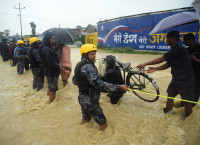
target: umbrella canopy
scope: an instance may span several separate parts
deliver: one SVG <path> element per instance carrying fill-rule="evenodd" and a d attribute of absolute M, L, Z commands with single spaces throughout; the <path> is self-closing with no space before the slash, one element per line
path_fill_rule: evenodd
<path fill-rule="evenodd" d="M 44 37 L 44 34 L 47 32 L 52 32 L 54 34 L 55 38 L 55 43 L 58 44 L 70 43 L 74 43 L 74 38 L 72 34 L 66 29 L 62 28 L 53 28 L 49 29 L 42 33 L 39 37 L 40 40 L 42 41 Z"/>
<path fill-rule="evenodd" d="M 196 13 L 194 12 L 180 12 L 182 13 L 175 14 L 171 16 L 169 16 L 161 20 L 153 29 L 150 33 L 151 34 L 153 34 L 166 29 L 176 26 L 187 23 L 198 20 L 198 17 Z"/>
<path fill-rule="evenodd" d="M 192 4 L 194 7 L 197 13 L 199 20 L 200 23 L 200 0 L 195 0 Z"/>

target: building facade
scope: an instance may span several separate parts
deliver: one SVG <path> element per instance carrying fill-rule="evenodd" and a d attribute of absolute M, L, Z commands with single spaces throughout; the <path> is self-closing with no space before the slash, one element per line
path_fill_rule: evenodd
<path fill-rule="evenodd" d="M 167 51 L 171 48 L 166 44 L 166 34 L 170 31 L 174 30 L 179 31 L 180 35 L 182 40 L 182 36 L 188 33 L 192 33 L 194 34 L 196 39 L 195 41 L 199 43 L 200 41 L 200 30 L 199 21 L 195 21 L 181 25 L 178 25 L 159 32 L 153 34 L 149 34 L 159 22 L 168 17 L 179 13 L 186 12 L 191 12 L 196 13 L 194 8 L 192 7 L 186 7 L 188 8 L 184 8 L 178 9 L 165 11 L 149 13 L 135 15 L 123 17 L 98 22 L 98 46 L 109 47 L 118 47 L 116 48 L 130 47 L 136 50 L 140 50 L 163 51 Z M 179 42 L 182 43 L 182 41 Z"/>

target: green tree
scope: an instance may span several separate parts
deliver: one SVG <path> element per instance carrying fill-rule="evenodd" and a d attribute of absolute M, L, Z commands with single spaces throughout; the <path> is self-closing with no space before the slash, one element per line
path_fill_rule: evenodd
<path fill-rule="evenodd" d="M 79 32 L 83 32 L 83 27 L 79 25 L 75 27 L 77 28 L 76 29 L 80 30 L 79 31 Z"/>
<path fill-rule="evenodd" d="M 31 25 L 32 31 L 32 35 L 35 36 L 36 36 L 36 31 L 35 33 L 36 24 L 35 26 L 34 22 L 30 22 L 32 23 L 28 23 Z"/>
<path fill-rule="evenodd" d="M 0 32 L 0 38 L 5 38 L 4 33 L 5 32 Z"/>
<path fill-rule="evenodd" d="M 20 36 L 17 32 L 16 34 L 16 38 L 19 39 L 20 39 Z"/>
<path fill-rule="evenodd" d="M 6 29 L 5 31 L 4 29 L 4 32 L 7 38 L 9 36 L 10 30 Z"/>

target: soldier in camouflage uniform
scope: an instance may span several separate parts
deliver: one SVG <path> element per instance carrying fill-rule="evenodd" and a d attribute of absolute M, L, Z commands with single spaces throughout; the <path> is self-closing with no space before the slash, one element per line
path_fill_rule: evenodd
<path fill-rule="evenodd" d="M 107 122 L 99 103 L 100 93 L 101 92 L 114 92 L 118 90 L 127 91 L 129 86 L 125 85 L 119 85 L 107 83 L 102 81 L 100 77 L 98 76 L 98 72 L 96 67 L 94 64 L 94 60 L 95 62 L 97 47 L 92 44 L 84 44 L 81 48 L 81 52 L 82 60 L 76 65 L 75 70 L 75 75 L 73 78 L 73 84 L 78 85 L 79 91 L 79 93 L 78 100 L 81 107 L 82 115 L 82 123 L 85 123 L 89 121 L 90 121 L 92 117 L 100 126 L 100 130 L 104 131 L 105 130 L 107 126 Z"/>
<path fill-rule="evenodd" d="M 41 43 L 39 38 L 37 37 L 33 37 L 30 39 L 31 47 L 28 52 L 29 63 L 30 63 L 31 68 L 33 76 L 33 89 L 37 89 L 37 91 L 41 90 L 43 88 L 44 82 L 44 69 L 40 64 L 40 55 L 39 51 L 40 45 Z"/>
<path fill-rule="evenodd" d="M 25 61 L 26 58 L 28 58 L 26 49 L 23 47 L 24 41 L 20 40 L 18 40 L 17 43 L 18 46 L 15 48 L 14 55 L 16 57 L 17 61 L 17 71 L 19 75 L 24 73 Z"/>

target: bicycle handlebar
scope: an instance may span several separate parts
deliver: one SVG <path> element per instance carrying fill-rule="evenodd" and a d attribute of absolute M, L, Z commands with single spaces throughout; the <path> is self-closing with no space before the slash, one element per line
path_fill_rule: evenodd
<path fill-rule="evenodd" d="M 144 72 L 144 68 L 133 67 L 129 66 L 128 68 L 134 70 L 132 71 L 137 71 Z M 115 60 L 115 63 L 116 61 L 120 68 L 121 67 L 122 68 L 121 64 L 120 66 L 119 63 L 122 63 L 117 60 Z M 99 60 L 103 59 L 104 61 L 105 57 L 101 57 L 94 60 Z"/>

